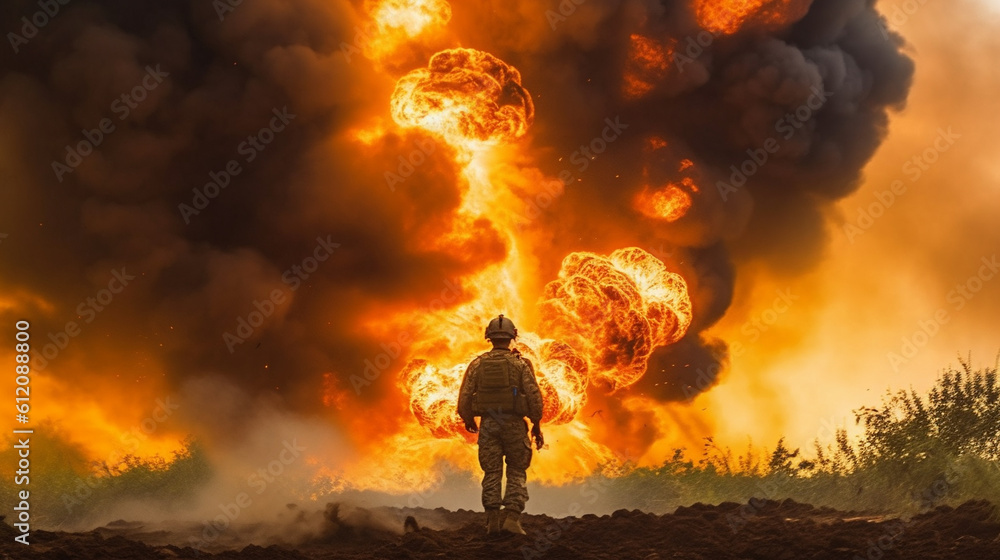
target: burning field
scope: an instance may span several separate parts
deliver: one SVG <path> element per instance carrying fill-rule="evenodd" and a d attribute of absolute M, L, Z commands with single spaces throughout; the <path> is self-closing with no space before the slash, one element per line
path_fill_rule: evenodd
<path fill-rule="evenodd" d="M 995 367 L 973 365 L 996 352 L 997 260 L 995 133 L 988 126 L 999 78 L 970 62 L 1000 53 L 990 7 L 963 0 L 960 7 L 853 0 L 574 0 L 552 1 L 340 0 L 161 2 L 14 0 L 0 9 L 10 48 L 2 53 L 0 156 L 0 307 L 13 408 L 2 420 L 10 435 L 0 455 L 0 500 L 8 525 L 0 554 L 46 558 L 304 558 L 445 556 L 772 558 L 945 558 L 997 554 L 1000 447 Z M 476 438 L 457 415 L 456 400 L 469 361 L 489 348 L 482 329 L 500 313 L 518 323 L 517 351 L 533 364 L 542 398 L 545 441 L 529 468 L 528 537 L 486 538 L 482 530 Z M 938 29 L 962 29 L 964 41 L 941 44 Z"/>

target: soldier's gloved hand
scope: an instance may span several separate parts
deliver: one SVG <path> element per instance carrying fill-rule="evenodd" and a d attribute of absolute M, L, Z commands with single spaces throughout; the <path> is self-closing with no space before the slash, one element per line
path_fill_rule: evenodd
<path fill-rule="evenodd" d="M 470 433 L 478 433 L 478 428 L 474 420 L 470 421 L 465 421 L 465 429 Z"/>
<path fill-rule="evenodd" d="M 532 428 L 531 433 L 536 445 L 536 449 L 540 450 L 544 444 L 544 438 L 540 426 L 540 422 L 535 424 Z"/>

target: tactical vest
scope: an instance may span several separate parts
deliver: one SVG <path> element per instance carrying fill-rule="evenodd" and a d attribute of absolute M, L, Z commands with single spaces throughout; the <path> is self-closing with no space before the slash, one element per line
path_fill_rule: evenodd
<path fill-rule="evenodd" d="M 478 385 L 475 392 L 473 409 L 474 415 L 481 416 L 492 411 L 503 413 L 511 413 L 522 416 L 527 415 L 527 401 L 519 382 L 515 380 L 520 378 L 516 366 L 504 355 L 481 358 L 479 365 Z"/>

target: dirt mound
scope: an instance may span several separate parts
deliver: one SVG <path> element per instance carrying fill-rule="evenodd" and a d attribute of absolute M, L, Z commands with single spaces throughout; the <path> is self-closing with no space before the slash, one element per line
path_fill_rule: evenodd
<path fill-rule="evenodd" d="M 485 536 L 485 515 L 479 512 L 383 508 L 355 511 L 346 516 L 335 503 L 318 513 L 325 521 L 323 529 L 301 543 L 264 546 L 260 543 L 214 553 L 151 542 L 141 524 L 120 522 L 86 533 L 33 532 L 29 548 L 6 539 L 0 546 L 0 558 L 80 559 L 165 559 L 300 560 L 378 557 L 396 559 L 447 558 L 470 559 L 506 557 L 566 559 L 587 558 L 618 558 L 714 560 L 746 560 L 937 559 L 1000 558 L 1000 525 L 994 505 L 977 500 L 954 507 L 941 506 L 907 520 L 820 508 L 790 500 L 776 501 L 759 500 L 744 504 L 695 505 L 678 508 L 673 514 L 656 515 L 634 510 L 620 510 L 605 516 L 588 515 L 557 519 L 542 515 L 523 515 L 522 522 L 528 536 Z M 166 538 L 157 532 L 156 542 L 184 542 L 187 535 L 179 533 Z"/>

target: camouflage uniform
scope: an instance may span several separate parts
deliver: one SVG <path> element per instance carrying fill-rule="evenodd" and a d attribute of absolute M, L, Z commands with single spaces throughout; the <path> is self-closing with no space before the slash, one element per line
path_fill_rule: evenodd
<path fill-rule="evenodd" d="M 485 510 L 498 509 L 501 505 L 501 483 L 504 472 L 504 459 L 506 458 L 507 489 L 502 504 L 507 511 L 522 512 L 528 497 L 526 486 L 526 472 L 532 457 L 532 447 L 524 417 L 511 413 L 482 416 L 478 439 L 480 467 L 485 471 L 482 483 L 482 502 Z M 517 353 L 504 348 L 495 348 L 473 360 L 468 367 L 463 378 L 458 401 L 458 411 L 464 422 L 474 423 L 473 405 L 475 392 L 478 385 L 479 363 L 483 358 L 503 356 L 514 366 L 511 370 L 521 379 L 514 380 L 527 397 L 528 417 L 535 424 L 541 420 L 543 402 L 532 364 Z"/>

